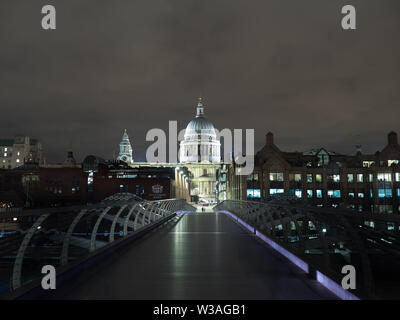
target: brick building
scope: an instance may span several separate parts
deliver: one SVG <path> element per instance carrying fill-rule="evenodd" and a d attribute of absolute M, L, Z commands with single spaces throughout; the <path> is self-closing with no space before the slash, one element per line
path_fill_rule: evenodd
<path fill-rule="evenodd" d="M 228 176 L 231 185 L 226 192 L 231 194 L 231 199 L 245 199 L 259 201 L 277 193 L 288 193 L 294 195 L 301 201 L 318 206 L 327 206 L 348 208 L 359 211 L 369 211 L 377 213 L 400 213 L 400 146 L 399 146 L 396 132 L 389 132 L 387 145 L 381 150 L 373 154 L 363 154 L 359 149 L 355 155 L 344 155 L 329 151 L 322 148 L 305 152 L 288 152 L 282 151 L 275 145 L 273 134 L 269 132 L 266 137 L 266 145 L 255 155 L 255 168 L 253 174 L 244 178 Z"/>
<path fill-rule="evenodd" d="M 122 161 L 107 161 L 95 156 L 87 156 L 83 163 L 83 169 L 87 176 L 87 198 L 88 202 L 97 202 L 113 194 L 120 192 L 127 192 L 135 194 L 140 197 L 147 200 L 158 200 L 179 197 L 189 197 L 189 190 L 180 190 L 183 188 L 178 188 L 179 183 L 176 180 L 176 170 L 174 166 L 168 167 L 156 164 L 148 164 L 138 165 L 133 167 Z"/>

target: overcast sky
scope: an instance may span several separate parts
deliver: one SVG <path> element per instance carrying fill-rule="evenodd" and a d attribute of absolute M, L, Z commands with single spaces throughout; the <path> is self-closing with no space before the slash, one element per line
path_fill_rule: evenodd
<path fill-rule="evenodd" d="M 256 132 L 256 150 L 263 146 L 266 132 L 274 131 L 276 144 L 283 150 L 294 151 L 322 146 L 338 152 L 355 153 L 355 144 L 362 144 L 364 152 L 374 152 L 386 145 L 386 135 L 390 130 L 400 131 L 400 0 L 171 0 L 70 0 L 66 1 L 0 0 L 0 138 L 12 137 L 16 134 L 25 134 L 42 140 L 47 161 L 63 161 L 70 143 L 78 161 L 91 153 L 109 159 L 116 153 L 124 128 L 128 130 L 133 146 L 135 159 L 144 160 L 146 147 L 151 143 L 145 141 L 146 132 L 152 128 L 168 129 L 168 120 L 177 120 L 179 128 L 184 128 L 194 115 L 196 98 L 203 94 L 208 119 L 218 128 L 254 128 Z M 52 3 L 57 9 L 57 28 L 54 32 L 41 30 L 41 6 Z M 357 9 L 357 31 L 344 31 L 341 27 L 341 6 L 352 3 Z"/>

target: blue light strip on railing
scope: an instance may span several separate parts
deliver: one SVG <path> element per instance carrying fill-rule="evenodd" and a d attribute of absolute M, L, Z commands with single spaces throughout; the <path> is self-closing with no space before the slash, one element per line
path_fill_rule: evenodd
<path fill-rule="evenodd" d="M 308 263 L 299 258 L 257 230 L 246 223 L 235 215 L 228 211 L 221 210 L 215 212 L 219 213 L 223 213 L 230 216 L 230 217 L 238 222 L 242 225 L 248 230 L 273 248 L 305 272 L 309 274 L 310 270 Z M 319 283 L 332 292 L 342 300 L 361 300 L 356 296 L 350 292 L 344 289 L 334 281 L 316 269 L 316 279 Z"/>
<path fill-rule="evenodd" d="M 227 211 L 217 211 L 217 213 L 222 213 L 226 214 L 230 216 L 241 224 L 248 230 L 253 233 L 258 237 L 280 253 L 305 272 L 309 274 L 309 268 L 308 264 L 301 259 L 294 255 L 272 240 L 268 238 L 253 227 L 252 227 L 238 217 Z"/>
<path fill-rule="evenodd" d="M 356 296 L 354 295 L 350 292 L 344 289 L 334 281 L 317 270 L 316 275 L 317 281 L 340 298 L 340 299 L 345 300 L 361 300 Z"/>

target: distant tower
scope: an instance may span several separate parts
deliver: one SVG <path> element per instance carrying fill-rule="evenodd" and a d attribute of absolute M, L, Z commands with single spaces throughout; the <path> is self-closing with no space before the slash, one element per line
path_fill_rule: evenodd
<path fill-rule="evenodd" d="M 125 162 L 128 164 L 134 163 L 133 162 L 132 149 L 131 144 L 126 130 L 125 128 L 124 133 L 122 139 L 120 143 L 120 149 L 119 154 L 117 158 L 117 160 L 120 160 Z"/>
<path fill-rule="evenodd" d="M 67 157 L 65 161 L 64 162 L 65 165 L 75 165 L 76 163 L 76 161 L 73 155 L 73 153 L 72 149 L 69 149 L 67 153 Z"/>

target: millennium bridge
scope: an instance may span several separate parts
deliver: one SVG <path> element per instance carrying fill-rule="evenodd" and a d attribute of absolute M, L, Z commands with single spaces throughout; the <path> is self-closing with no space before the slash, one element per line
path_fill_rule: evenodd
<path fill-rule="evenodd" d="M 2 299 L 296 299 L 366 299 L 399 298 L 400 278 L 397 274 L 400 266 L 399 229 L 390 231 L 383 227 L 389 221 L 400 225 L 400 219 L 392 215 L 360 213 L 338 209 L 311 207 L 288 203 L 225 200 L 207 212 L 197 212 L 195 207 L 180 199 L 147 201 L 128 193 L 118 193 L 96 204 L 77 206 L 19 210 L 3 210 L 0 214 L 0 294 Z M 56 289 L 42 289 L 42 268 L 49 265 L 56 269 Z M 346 275 L 342 268 L 351 265 L 355 271 L 355 288 L 342 288 L 342 280 Z M 371 229 L 371 221 L 376 227 Z"/>

